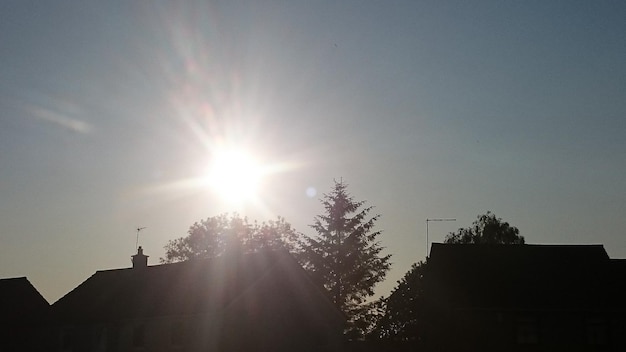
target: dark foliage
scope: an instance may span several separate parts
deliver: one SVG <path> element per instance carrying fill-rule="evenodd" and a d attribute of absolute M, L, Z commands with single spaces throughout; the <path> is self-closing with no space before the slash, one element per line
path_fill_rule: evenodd
<path fill-rule="evenodd" d="M 364 330 L 371 324 L 370 316 L 375 315 L 375 305 L 364 305 L 365 300 L 374 294 L 373 288 L 377 283 L 382 281 L 390 267 L 390 255 L 381 255 L 383 248 L 377 240 L 381 232 L 374 230 L 374 225 L 379 215 L 367 218 L 373 207 L 364 207 L 365 201 L 355 201 L 347 191 L 347 184 L 335 181 L 334 187 L 330 193 L 325 195 L 321 201 L 325 209 L 325 213 L 315 217 L 315 222 L 311 226 L 317 233 L 317 237 L 308 239 L 305 247 L 306 257 L 306 267 L 312 277 L 327 288 L 335 305 L 348 316 L 349 324 L 347 332 L 351 338 L 361 338 Z"/>
<path fill-rule="evenodd" d="M 300 251 L 299 246 L 301 235 L 294 230 L 283 218 L 279 217 L 275 220 L 261 223 L 251 222 L 245 217 L 241 217 L 237 214 L 221 214 L 193 224 L 188 231 L 188 235 L 168 242 L 165 247 L 166 252 L 165 258 L 161 258 L 161 262 L 166 263 L 176 262 L 199 258 L 210 258 L 219 256 L 228 248 L 240 250 L 244 252 L 253 252 L 263 249 L 275 249 L 284 248 L 297 255 Z"/>
<path fill-rule="evenodd" d="M 488 211 L 487 213 L 479 216 L 477 220 L 473 222 L 472 226 L 467 228 L 462 228 L 446 236 L 444 243 L 469 244 L 525 244 L 524 236 L 519 235 L 519 231 L 516 227 L 510 226 L 508 222 L 503 222 L 501 218 L 496 218 L 495 214 Z"/>
<path fill-rule="evenodd" d="M 413 264 L 411 268 L 399 282 L 385 302 L 384 314 L 379 320 L 372 334 L 372 338 L 400 340 L 403 341 L 419 339 L 420 329 L 420 298 L 422 298 L 424 288 L 423 279 L 427 264 L 421 261 Z"/>

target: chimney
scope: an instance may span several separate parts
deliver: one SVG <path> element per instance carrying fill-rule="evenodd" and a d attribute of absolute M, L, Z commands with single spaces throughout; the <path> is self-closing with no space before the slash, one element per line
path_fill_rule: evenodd
<path fill-rule="evenodd" d="M 143 254 L 143 250 L 141 246 L 139 246 L 137 250 L 137 254 L 132 256 L 132 260 L 133 268 L 143 268 L 147 267 L 148 256 L 147 256 Z"/>

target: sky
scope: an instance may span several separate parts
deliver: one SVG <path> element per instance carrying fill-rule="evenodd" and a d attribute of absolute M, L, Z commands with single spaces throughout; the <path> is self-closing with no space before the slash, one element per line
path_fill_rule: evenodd
<path fill-rule="evenodd" d="M 158 264 L 167 241 L 184 236 L 194 222 L 234 210 L 252 220 L 267 221 L 282 215 L 297 230 L 311 237 L 313 218 L 324 211 L 319 199 L 331 190 L 334 180 L 344 180 L 352 197 L 374 207 L 381 242 L 394 265 L 375 295 L 387 295 L 413 263 L 426 258 L 426 218 L 453 218 L 457 221 L 429 223 L 429 241 L 441 243 L 448 232 L 471 225 L 478 215 L 490 211 L 517 228 L 530 244 L 603 244 L 610 257 L 626 259 L 626 3 L 622 1 L 195 1 L 63 1 L 47 2 L 10 0 L 0 2 L 0 278 L 26 276 L 51 304 L 98 270 L 129 267 L 136 247 L 136 228 L 145 227 L 138 238 L 151 264 Z M 230 148 L 245 150 L 265 169 L 255 198 L 233 203 L 203 182 L 217 151 Z"/>

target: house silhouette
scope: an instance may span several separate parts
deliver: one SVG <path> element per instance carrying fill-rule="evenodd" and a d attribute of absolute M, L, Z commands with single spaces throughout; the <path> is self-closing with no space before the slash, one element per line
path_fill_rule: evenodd
<path fill-rule="evenodd" d="M 626 351 L 626 260 L 610 259 L 602 245 L 497 245 L 433 244 L 425 277 L 420 326 L 426 350 L 443 351 Z"/>
<path fill-rule="evenodd" d="M 49 339 L 48 328 L 50 321 L 50 307 L 48 303 L 27 279 L 26 277 L 0 279 L 0 351 L 45 351 L 47 346 L 45 342 Z"/>
<path fill-rule="evenodd" d="M 345 318 L 334 306 L 323 291 L 311 281 L 303 269 L 287 251 L 263 251 L 247 254 L 232 252 L 213 259 L 200 259 L 177 263 L 147 266 L 147 257 L 139 246 L 132 268 L 99 271 L 52 305 L 54 340 L 50 349 L 58 351 L 327 351 L 334 351 L 339 347 Z"/>

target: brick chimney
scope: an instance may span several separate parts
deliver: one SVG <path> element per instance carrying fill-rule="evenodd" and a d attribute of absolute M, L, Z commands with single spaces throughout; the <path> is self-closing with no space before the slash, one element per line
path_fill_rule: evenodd
<path fill-rule="evenodd" d="M 137 254 L 132 256 L 132 260 L 133 268 L 143 268 L 147 267 L 148 256 L 143 254 L 143 250 L 141 246 L 139 246 L 137 250 Z"/>

